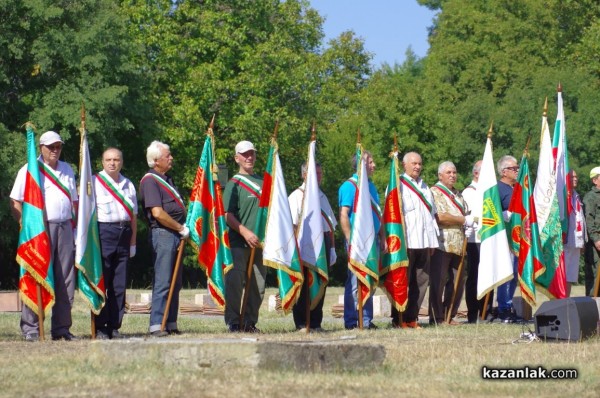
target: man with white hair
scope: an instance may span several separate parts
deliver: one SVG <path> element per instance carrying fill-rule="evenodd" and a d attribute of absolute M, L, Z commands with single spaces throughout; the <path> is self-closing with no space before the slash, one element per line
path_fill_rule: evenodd
<path fill-rule="evenodd" d="M 153 141 L 147 149 L 146 154 L 147 162 L 150 169 L 140 182 L 140 196 L 142 207 L 149 222 L 154 274 L 149 333 L 155 337 L 163 337 L 169 334 L 181 334 L 178 328 L 177 323 L 179 304 L 179 294 L 182 284 L 182 267 L 179 268 L 177 275 L 173 275 L 177 254 L 177 249 L 181 240 L 189 237 L 189 230 L 185 224 L 186 218 L 186 208 L 171 176 L 166 173 L 171 170 L 173 161 L 169 146 L 159 141 Z M 169 308 L 166 307 L 171 278 L 175 280 L 173 293 Z M 166 330 L 162 330 L 162 322 L 165 311 L 168 311 Z"/>
<path fill-rule="evenodd" d="M 52 339 L 69 341 L 78 339 L 69 331 L 72 324 L 71 311 L 74 299 L 75 279 L 74 257 L 75 253 L 74 238 L 75 215 L 77 211 L 78 196 L 73 169 L 66 163 L 59 160 L 64 143 L 60 135 L 53 131 L 48 131 L 40 136 L 39 145 L 41 154 L 39 158 L 40 170 L 40 181 L 43 191 L 45 206 L 44 213 L 48 226 L 53 262 L 55 303 L 52 309 L 51 328 Z M 12 214 L 17 221 L 21 222 L 27 167 L 25 164 L 19 171 L 10 195 Z M 21 330 L 26 341 L 39 341 L 38 323 L 38 315 L 25 305 L 22 307 L 21 324 Z"/>
<path fill-rule="evenodd" d="M 455 165 L 451 161 L 441 162 L 438 168 L 438 176 L 439 180 L 431 189 L 437 210 L 438 222 L 440 233 L 438 237 L 439 247 L 435 249 L 431 262 L 430 275 L 430 291 L 429 295 L 430 311 L 429 315 L 431 324 L 445 324 L 446 314 L 450 313 L 450 326 L 458 323 L 452 319 L 456 316 L 461 299 L 465 281 L 463 268 L 462 274 L 458 274 L 458 269 L 464 255 L 463 247 L 466 239 L 473 231 L 474 217 L 469 214 L 469 210 L 460 192 L 454 188 L 457 178 L 457 173 Z M 456 292 L 454 290 L 455 280 L 458 280 Z"/>

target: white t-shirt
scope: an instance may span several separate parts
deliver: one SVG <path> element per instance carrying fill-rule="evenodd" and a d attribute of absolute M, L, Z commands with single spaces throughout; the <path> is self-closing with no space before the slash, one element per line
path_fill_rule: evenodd
<path fill-rule="evenodd" d="M 439 231 L 435 216 L 437 212 L 431 191 L 427 185 L 422 179 L 416 180 L 404 173 L 403 178 L 409 181 L 416 190 L 421 193 L 432 209 L 429 210 L 419 195 L 410 188 L 401 182 L 402 204 L 406 228 L 407 248 L 412 249 L 438 248 L 438 235 Z"/>

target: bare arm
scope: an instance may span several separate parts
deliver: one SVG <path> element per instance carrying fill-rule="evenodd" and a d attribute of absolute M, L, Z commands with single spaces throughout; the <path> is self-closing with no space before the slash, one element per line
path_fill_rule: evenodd
<path fill-rule="evenodd" d="M 464 225 L 465 221 L 465 217 L 461 215 L 459 216 L 453 215 L 449 213 L 437 213 L 437 217 L 438 225 L 442 227 L 459 227 Z"/>
<path fill-rule="evenodd" d="M 151 212 L 152 216 L 163 226 L 170 229 L 180 232 L 184 229 L 184 225 L 180 224 L 176 221 L 161 207 L 152 207 Z"/>
<path fill-rule="evenodd" d="M 349 207 L 345 206 L 341 206 L 340 208 L 340 212 L 339 216 L 340 220 L 340 226 L 346 240 L 348 243 L 350 240 L 350 235 L 351 231 L 349 215 Z"/>
<path fill-rule="evenodd" d="M 253 231 L 241 224 L 237 218 L 233 214 L 228 212 L 226 215 L 226 221 L 230 228 L 237 232 L 245 239 L 247 243 L 250 247 L 255 248 L 260 246 L 260 242 L 258 238 Z"/>
<path fill-rule="evenodd" d="M 21 223 L 22 209 L 22 204 L 21 202 L 11 198 L 10 203 L 10 209 L 14 219 L 18 222 Z"/>

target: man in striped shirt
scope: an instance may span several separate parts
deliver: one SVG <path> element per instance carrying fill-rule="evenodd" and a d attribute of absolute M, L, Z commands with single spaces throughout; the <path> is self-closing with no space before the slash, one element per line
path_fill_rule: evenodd
<path fill-rule="evenodd" d="M 103 170 L 93 177 L 97 205 L 98 225 L 102 259 L 103 275 L 106 288 L 106 302 L 100 313 L 95 320 L 97 332 L 96 337 L 100 339 L 117 338 L 122 337 L 118 331 L 122 322 L 125 306 L 125 296 L 128 259 L 136 254 L 136 237 L 137 225 L 136 221 L 137 207 L 136 189 L 132 182 L 120 173 L 123 163 L 122 152 L 116 148 L 107 148 L 102 155 Z"/>

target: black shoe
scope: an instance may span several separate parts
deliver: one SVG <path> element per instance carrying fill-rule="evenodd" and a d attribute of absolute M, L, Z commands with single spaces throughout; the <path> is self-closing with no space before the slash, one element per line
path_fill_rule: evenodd
<path fill-rule="evenodd" d="M 240 332 L 240 328 L 238 324 L 232 324 L 228 325 L 228 332 L 233 333 L 235 333 Z"/>
<path fill-rule="evenodd" d="M 57 336 L 52 336 L 52 340 L 56 341 L 60 340 L 71 341 L 75 341 L 79 340 L 79 338 L 69 332 L 65 333 L 65 334 Z"/>
<path fill-rule="evenodd" d="M 156 331 L 150 332 L 150 334 L 151 336 L 157 338 L 164 337 L 168 336 L 169 333 L 166 331 L 158 330 L 154 330 Z"/>
<path fill-rule="evenodd" d="M 39 341 L 39 334 L 37 333 L 29 333 L 24 336 L 24 340 L 27 342 L 35 342 Z"/>
<path fill-rule="evenodd" d="M 377 330 L 378 328 L 375 324 L 371 323 L 366 327 L 366 329 L 371 330 Z"/>
<path fill-rule="evenodd" d="M 110 339 L 110 335 L 106 331 L 99 329 L 97 330 L 96 331 L 96 337 L 94 337 L 98 340 L 106 340 Z"/>
<path fill-rule="evenodd" d="M 114 339 L 122 339 L 126 338 L 125 336 L 121 334 L 118 330 L 114 329 L 116 330 L 112 330 L 111 334 L 111 338 Z"/>
<path fill-rule="evenodd" d="M 169 335 L 181 335 L 184 333 L 177 329 L 169 329 L 171 330 L 167 330 L 167 331 Z"/>
<path fill-rule="evenodd" d="M 254 325 L 256 324 L 246 324 L 244 328 L 244 332 L 249 333 L 263 333 Z"/>
<path fill-rule="evenodd" d="M 357 328 L 358 327 L 355 323 L 354 325 L 345 325 L 345 329 L 348 330 L 352 330 Z"/>

